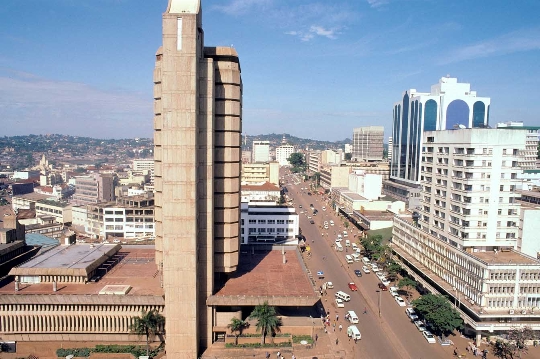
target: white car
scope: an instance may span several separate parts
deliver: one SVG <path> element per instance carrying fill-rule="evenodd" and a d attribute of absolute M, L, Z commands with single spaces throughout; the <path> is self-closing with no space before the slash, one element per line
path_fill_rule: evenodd
<path fill-rule="evenodd" d="M 324 229 L 329 229 L 329 228 L 327 224 L 325 224 L 324 227 Z"/>
<path fill-rule="evenodd" d="M 380 271 L 381 270 L 376 264 L 372 264 L 371 266 L 373 271 L 376 272 Z"/>
<path fill-rule="evenodd" d="M 394 298 L 395 300 L 398 304 L 398 305 L 403 307 L 406 306 L 406 302 L 399 296 L 395 296 Z"/>
<path fill-rule="evenodd" d="M 357 254 L 361 254 L 361 252 L 360 248 L 356 247 L 358 248 L 354 249 L 354 250 Z"/>
<path fill-rule="evenodd" d="M 427 330 L 427 328 L 425 326 L 423 321 L 422 321 L 419 320 L 414 322 L 415 326 L 419 329 L 418 330 L 422 332 Z"/>
<path fill-rule="evenodd" d="M 336 303 L 336 306 L 339 308 L 344 308 L 345 305 L 344 304 L 343 300 L 339 299 L 341 298 L 337 298 L 335 299 Z"/>
<path fill-rule="evenodd" d="M 366 274 L 369 273 L 370 273 L 370 271 L 368 267 L 367 266 L 363 266 L 362 269 Z"/>
<path fill-rule="evenodd" d="M 343 231 L 343 237 L 346 238 L 348 237 L 348 232 L 347 231 Z"/>
<path fill-rule="evenodd" d="M 423 331 L 422 334 L 429 344 L 430 343 L 436 343 L 435 336 L 434 338 L 433 334 L 426 330 L 427 331 Z"/>
<path fill-rule="evenodd" d="M 388 287 L 389 286 L 391 282 L 387 279 L 386 278 L 382 278 L 381 281 L 384 285 Z"/>
<path fill-rule="evenodd" d="M 329 222 L 331 226 L 334 226 L 334 222 L 335 221 L 331 220 Z"/>
<path fill-rule="evenodd" d="M 323 206 L 322 209 L 324 212 L 326 209 L 326 207 Z"/>
<path fill-rule="evenodd" d="M 324 225 L 328 225 L 328 221 L 324 221 L 323 223 Z"/>
<path fill-rule="evenodd" d="M 307 217 L 308 219 L 312 219 L 312 217 L 308 215 Z"/>
<path fill-rule="evenodd" d="M 414 309 L 409 307 L 410 308 L 406 308 L 405 312 L 408 317 L 413 321 L 419 320 L 418 319 L 418 317 Z"/>

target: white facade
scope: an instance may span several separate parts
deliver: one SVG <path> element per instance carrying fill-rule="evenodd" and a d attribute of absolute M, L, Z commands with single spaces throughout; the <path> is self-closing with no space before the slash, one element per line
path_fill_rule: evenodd
<path fill-rule="evenodd" d="M 344 153 L 352 153 L 352 144 L 345 144 L 344 147 Z"/>
<path fill-rule="evenodd" d="M 252 156 L 253 154 L 253 162 L 269 162 L 270 160 L 270 148 L 269 141 L 253 141 Z"/>
<path fill-rule="evenodd" d="M 255 203 L 241 202 L 241 226 L 242 244 L 272 244 L 276 243 L 283 244 L 298 244 L 297 236 L 299 235 L 299 216 L 295 211 L 295 207 L 279 206 L 272 202 L 262 203 Z"/>
<path fill-rule="evenodd" d="M 155 164 L 154 159 L 137 159 L 133 161 L 132 165 L 133 171 L 140 171 L 149 170 L 153 171 L 154 169 Z"/>
<path fill-rule="evenodd" d="M 280 145 L 282 146 L 277 147 L 275 151 L 276 155 L 276 160 L 280 165 L 281 166 L 289 166 L 290 164 L 288 160 L 288 159 L 295 150 L 294 146 L 290 145 Z"/>
<path fill-rule="evenodd" d="M 358 194 L 368 200 L 376 200 L 382 197 L 382 176 L 375 174 L 368 174 L 363 171 L 355 171 L 349 175 L 349 190 Z"/>
<path fill-rule="evenodd" d="M 524 126 L 523 122 L 507 122 L 505 123 L 498 123 L 496 128 L 505 128 L 510 129 L 521 130 L 526 132 L 526 145 L 525 150 L 521 151 L 520 155 L 521 157 L 519 164 L 523 170 L 535 170 L 537 167 L 537 157 L 538 147 L 540 140 L 540 127 L 534 126 L 535 127 L 528 126 Z"/>
<path fill-rule="evenodd" d="M 474 128 L 486 128 L 489 124 L 489 118 L 490 98 L 477 96 L 476 91 L 472 91 L 469 83 L 458 83 L 456 78 L 445 77 L 440 79 L 438 84 L 432 85 L 430 93 L 422 93 L 412 89 L 404 92 L 401 100 L 393 105 L 393 119 L 391 171 L 391 178 L 413 185 L 419 184 L 420 163 L 423 133 L 425 131 L 450 130 L 457 127 Z"/>
<path fill-rule="evenodd" d="M 387 158 L 389 162 L 392 158 L 393 142 L 393 141 L 392 137 L 389 137 L 388 139 L 388 143 Z"/>
<path fill-rule="evenodd" d="M 525 147 L 525 133 L 521 131 L 494 129 L 462 129 L 446 131 L 432 131 L 424 133 L 424 144 L 421 176 L 422 181 L 421 205 L 419 226 L 438 238 L 458 248 L 472 247 L 478 250 L 490 250 L 507 247 L 516 248 L 520 206 L 517 200 L 520 196 L 516 191 L 519 184 L 519 175 L 522 170 L 518 166 L 519 152 Z"/>

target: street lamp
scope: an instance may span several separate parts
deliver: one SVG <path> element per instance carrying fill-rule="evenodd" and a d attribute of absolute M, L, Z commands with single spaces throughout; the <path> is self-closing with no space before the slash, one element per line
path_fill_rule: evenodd
<path fill-rule="evenodd" d="M 378 309 L 379 319 L 381 316 L 381 290 L 376 290 L 376 293 L 377 291 L 379 295 L 378 296 Z"/>

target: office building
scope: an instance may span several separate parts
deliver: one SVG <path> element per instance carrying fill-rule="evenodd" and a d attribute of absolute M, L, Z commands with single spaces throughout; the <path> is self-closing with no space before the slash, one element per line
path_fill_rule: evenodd
<path fill-rule="evenodd" d="M 276 160 L 279 164 L 281 166 L 289 166 L 290 164 L 288 160 L 288 159 L 291 155 L 291 154 L 295 152 L 294 146 L 285 144 L 281 145 L 282 146 L 277 147 L 275 151 L 276 155 Z"/>
<path fill-rule="evenodd" d="M 393 115 L 391 178 L 406 184 L 415 185 L 419 184 L 421 150 L 423 131 L 447 130 L 458 128 L 483 128 L 489 126 L 489 116 L 490 98 L 477 96 L 476 91 L 472 91 L 469 83 L 457 83 L 457 78 L 444 77 L 439 80 L 439 84 L 432 85 L 430 93 L 424 93 L 411 89 L 403 93 L 402 99 L 394 104 Z"/>
<path fill-rule="evenodd" d="M 269 182 L 275 185 L 279 185 L 279 167 L 280 167 L 278 162 L 270 162 L 266 163 L 257 163 L 243 164 L 241 168 L 241 180 L 242 184 L 252 185 L 261 184 Z"/>
<path fill-rule="evenodd" d="M 392 137 L 388 137 L 387 157 L 387 160 L 390 161 L 392 157 L 393 144 L 393 140 Z"/>
<path fill-rule="evenodd" d="M 253 161 L 251 162 L 269 162 L 270 160 L 270 148 L 269 141 L 253 141 L 252 151 Z"/>
<path fill-rule="evenodd" d="M 72 198 L 72 202 L 77 205 L 88 204 L 113 201 L 115 197 L 114 194 L 114 178 L 112 174 L 106 174 L 94 173 L 87 176 L 79 176 L 75 177 L 76 182 L 75 189 L 75 193 Z"/>
<path fill-rule="evenodd" d="M 299 216 L 296 212 L 294 207 L 278 205 L 274 202 L 242 202 L 241 224 L 242 236 L 242 244 L 282 244 L 297 245 L 298 241 L 297 237 L 299 234 Z"/>
<path fill-rule="evenodd" d="M 383 159 L 384 143 L 384 127 L 380 126 L 370 126 L 366 127 L 353 128 L 352 159 L 358 161 L 379 161 Z"/>
<path fill-rule="evenodd" d="M 207 305 L 207 300 L 212 294 L 220 273 L 230 273 L 237 269 L 240 237 L 240 185 L 242 89 L 239 59 L 235 49 L 227 47 L 205 47 L 202 26 L 201 0 L 170 0 L 163 17 L 163 44 L 157 52 L 154 74 L 154 107 L 156 262 L 163 271 L 163 285 L 165 293 L 167 345 L 167 356 L 174 358 L 196 358 L 212 341 L 212 308 Z"/>
<path fill-rule="evenodd" d="M 349 174 L 348 189 L 353 192 L 358 194 L 364 198 L 371 201 L 379 199 L 382 195 L 382 176 L 377 174 L 370 174 L 365 172 L 361 170 L 355 170 L 353 173 Z"/>
<path fill-rule="evenodd" d="M 518 165 L 520 151 L 525 148 L 525 132 L 499 129 L 460 129 L 445 131 L 428 131 L 424 133 L 421 168 L 421 210 L 411 218 L 394 217 L 393 247 L 397 259 L 406 270 L 429 291 L 449 296 L 460 312 L 467 326 L 466 330 L 476 334 L 478 343 L 482 335 L 502 333 L 518 325 L 527 324 L 536 330 L 540 330 L 540 322 L 534 315 L 540 300 L 534 293 L 540 292 L 538 277 L 540 263 L 534 258 L 517 251 L 520 214 L 519 194 L 516 190 L 520 169 Z"/>
<path fill-rule="evenodd" d="M 346 166 L 342 167 L 337 165 L 327 165 L 325 166 L 321 166 L 320 171 L 320 185 L 325 189 L 331 189 L 337 187 L 348 187 L 349 181 L 349 175 L 351 171 L 351 168 Z"/>

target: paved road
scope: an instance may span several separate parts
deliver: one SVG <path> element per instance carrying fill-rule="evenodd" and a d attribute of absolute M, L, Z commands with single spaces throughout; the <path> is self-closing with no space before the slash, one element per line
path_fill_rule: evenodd
<path fill-rule="evenodd" d="M 340 316 L 338 324 L 342 324 L 343 331 L 340 335 L 340 341 L 347 342 L 346 329 L 349 323 L 343 319 L 347 310 L 354 310 L 360 320 L 358 327 L 362 334 L 362 340 L 353 348 L 359 357 L 372 358 L 409 358 L 422 359 L 448 357 L 448 351 L 438 344 L 429 344 L 404 313 L 405 307 L 400 307 L 388 292 L 377 293 L 378 278 L 372 273 L 366 274 L 359 278 L 354 275 L 354 269 L 361 269 L 361 262 L 347 265 L 344 257 L 347 252 L 335 252 L 331 247 L 336 237 L 336 233 L 344 231 L 343 222 L 329 207 L 324 212 L 321 207 L 329 205 L 322 202 L 321 196 L 308 196 L 306 191 L 299 190 L 306 185 L 302 182 L 298 185 L 288 185 L 289 196 L 293 198 L 295 206 L 299 212 L 303 210 L 305 214 L 300 214 L 300 224 L 302 231 L 311 247 L 312 257 L 307 261 L 307 265 L 314 274 L 319 270 L 323 270 L 325 274 L 325 280 L 316 279 L 318 286 L 327 281 L 332 281 L 334 286 L 323 299 L 326 310 L 331 312 L 330 317 L 333 323 L 336 313 Z M 345 308 L 335 308 L 334 293 L 341 290 L 351 295 L 351 301 L 345 304 Z M 310 224 L 306 212 L 311 215 L 310 203 L 320 212 L 312 218 L 316 224 Z M 322 228 L 323 221 L 331 219 L 335 222 L 335 226 L 330 226 L 328 230 Z M 359 292 L 351 292 L 347 284 L 352 281 L 358 286 Z M 349 227 L 349 240 L 354 241 L 353 233 L 359 232 Z M 378 305 L 379 295 L 381 306 L 381 318 L 378 312 Z M 362 313 L 367 309 L 367 314 Z M 297 208 L 302 205 L 302 209 Z M 347 343 L 345 345 L 355 345 Z"/>

